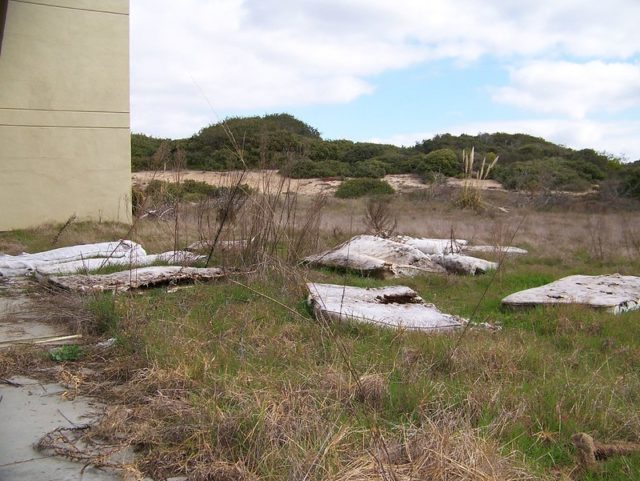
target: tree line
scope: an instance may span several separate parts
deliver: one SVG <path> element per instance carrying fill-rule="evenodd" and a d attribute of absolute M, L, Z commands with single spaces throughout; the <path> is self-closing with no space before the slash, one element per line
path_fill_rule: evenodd
<path fill-rule="evenodd" d="M 348 177 L 380 178 L 384 175 L 414 173 L 428 181 L 440 176 L 459 176 L 462 171 L 462 150 L 474 147 L 478 160 L 500 158 L 491 176 L 509 189 L 526 190 L 541 189 L 583 191 L 601 183 L 613 184 L 623 194 L 640 197 L 640 161 L 624 165 L 618 158 L 590 149 L 575 150 L 528 134 L 484 133 L 477 135 L 437 135 L 409 147 L 345 140 L 324 140 L 318 130 L 288 114 L 273 114 L 264 116 L 236 117 L 205 127 L 189 138 L 172 140 L 156 138 L 142 134 L 133 134 L 131 141 L 132 167 L 133 171 L 175 168 L 177 161 L 182 169 L 215 170 L 233 170 L 246 167 L 250 168 L 279 169 L 283 175 L 295 178 L 319 177 L 324 178 Z"/>

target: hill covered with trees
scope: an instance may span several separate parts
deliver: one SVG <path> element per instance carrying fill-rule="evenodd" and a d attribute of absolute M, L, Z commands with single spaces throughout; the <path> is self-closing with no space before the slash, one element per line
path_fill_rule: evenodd
<path fill-rule="evenodd" d="M 216 170 L 232 170 L 244 167 L 278 169 L 286 176 L 297 178 L 310 177 L 361 177 L 380 178 L 387 174 L 414 173 L 428 180 L 440 175 L 457 177 L 462 171 L 462 151 L 475 146 L 476 158 L 491 160 L 497 156 L 501 157 L 491 176 L 510 189 L 547 189 L 580 191 L 602 182 L 612 183 L 623 193 L 640 197 L 640 161 L 632 164 L 621 164 L 619 160 L 591 149 L 574 150 L 530 135 L 501 133 L 457 136 L 445 134 L 421 141 L 414 146 L 408 147 L 344 140 L 324 140 L 317 129 L 287 114 L 274 114 L 257 117 L 231 118 L 204 128 L 189 138 L 175 140 L 155 138 L 141 134 L 132 134 L 132 170 L 153 170 L 174 167 L 177 158 L 183 169 Z"/>

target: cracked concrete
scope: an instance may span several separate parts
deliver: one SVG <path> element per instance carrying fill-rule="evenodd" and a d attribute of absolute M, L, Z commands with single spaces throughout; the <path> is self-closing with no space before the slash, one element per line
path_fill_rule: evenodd
<path fill-rule="evenodd" d="M 58 457 L 48 456 L 35 450 L 33 446 L 45 434 L 59 427 L 70 428 L 90 422 L 100 413 L 102 407 L 87 399 L 77 398 L 71 401 L 64 398 L 65 388 L 57 383 L 43 384 L 33 379 L 15 377 L 7 380 L 0 380 L 0 481 L 26 480 L 33 481 L 112 481 L 122 478 L 116 473 L 103 471 Z M 33 299 L 28 295 L 29 280 L 14 281 L 0 280 L 0 348 L 44 338 L 69 334 L 61 324 L 50 325 L 37 318 L 32 311 Z"/>
<path fill-rule="evenodd" d="M 61 395 L 65 390 L 60 384 L 42 384 L 35 380 L 24 378 L 11 378 L 11 382 L 19 384 L 19 386 L 4 384 L 0 385 L 0 481 L 20 480 L 43 481 L 110 481 L 122 479 L 117 473 L 103 471 L 82 465 L 63 458 L 47 456 L 35 450 L 33 446 L 43 435 L 59 427 L 73 427 L 93 421 L 101 409 L 86 399 L 77 398 L 72 401 L 65 400 Z"/>

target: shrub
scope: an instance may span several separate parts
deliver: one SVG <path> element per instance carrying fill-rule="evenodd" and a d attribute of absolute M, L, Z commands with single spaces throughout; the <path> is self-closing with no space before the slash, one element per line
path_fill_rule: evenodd
<path fill-rule="evenodd" d="M 312 178 L 335 177 L 341 177 L 348 176 L 350 172 L 349 165 L 345 163 L 333 160 L 328 160 L 316 162 L 304 159 L 296 161 L 286 168 L 281 169 L 280 173 L 285 176 L 293 178 Z"/>
<path fill-rule="evenodd" d="M 442 149 L 434 150 L 425 156 L 424 159 L 419 162 L 416 168 L 416 172 L 425 180 L 432 180 L 435 173 L 439 173 L 446 176 L 454 176 L 460 173 L 460 163 L 455 152 L 447 147 Z"/>
<path fill-rule="evenodd" d="M 380 196 L 370 198 L 367 202 L 364 218 L 364 223 L 367 228 L 367 231 L 377 235 L 386 235 L 388 236 L 394 233 L 397 227 L 397 222 L 387 198 Z"/>
<path fill-rule="evenodd" d="M 82 350 L 80 346 L 76 344 L 69 344 L 53 349 L 49 354 L 51 360 L 58 362 L 76 361 L 80 359 L 82 355 Z"/>
<path fill-rule="evenodd" d="M 350 163 L 354 163 L 374 158 L 379 155 L 383 154 L 386 148 L 384 145 L 372 143 L 356 142 L 346 146 L 346 148 L 339 153 L 339 160 Z"/>
<path fill-rule="evenodd" d="M 144 193 L 144 198 L 154 202 L 171 203 L 180 200 L 191 201 L 195 202 L 209 198 L 218 198 L 226 195 L 231 188 L 224 186 L 214 186 L 201 181 L 188 179 L 180 183 L 169 182 L 154 180 L 149 183 Z M 244 184 L 240 186 L 242 196 L 250 193 L 250 187 Z"/>
<path fill-rule="evenodd" d="M 379 160 L 371 159 L 369 160 L 361 161 L 354 164 L 351 170 L 351 176 L 356 177 L 381 178 L 385 176 L 386 174 L 385 164 Z"/>
<path fill-rule="evenodd" d="M 640 199 L 640 163 L 636 162 L 625 166 L 621 169 L 622 189 L 624 195 Z"/>
<path fill-rule="evenodd" d="M 569 161 L 559 158 L 551 158 L 532 161 L 515 162 L 496 170 L 496 177 L 507 189 L 518 190 L 550 190 L 581 191 L 588 190 L 591 185 L 591 178 L 586 174 L 582 174 L 573 169 Z"/>
<path fill-rule="evenodd" d="M 154 164 L 153 159 L 160 146 L 163 142 L 163 139 L 156 138 L 142 134 L 131 133 L 131 162 L 133 171 L 147 170 L 157 168 Z"/>
<path fill-rule="evenodd" d="M 394 190 L 389 183 L 383 180 L 369 178 L 347 179 L 339 186 L 335 194 L 338 198 L 356 198 L 366 196 L 386 195 L 393 194 Z"/>

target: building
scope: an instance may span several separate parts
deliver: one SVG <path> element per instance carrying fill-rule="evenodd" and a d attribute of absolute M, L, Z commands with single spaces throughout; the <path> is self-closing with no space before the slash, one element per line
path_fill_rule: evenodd
<path fill-rule="evenodd" d="M 0 0 L 0 230 L 24 228 L 50 222 L 63 222 L 75 215 L 80 220 L 89 219 L 131 222 L 130 118 L 129 109 L 129 1 L 123 0 Z"/>

